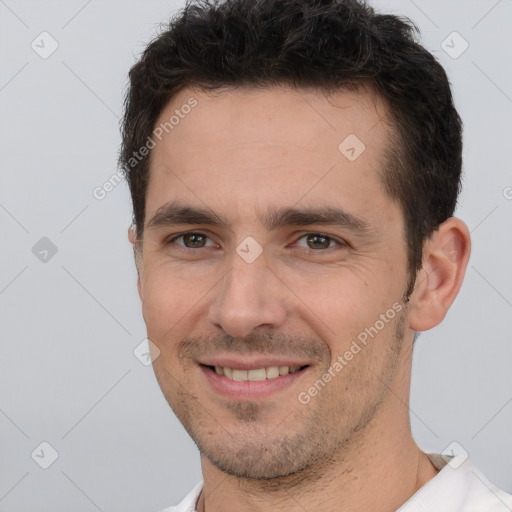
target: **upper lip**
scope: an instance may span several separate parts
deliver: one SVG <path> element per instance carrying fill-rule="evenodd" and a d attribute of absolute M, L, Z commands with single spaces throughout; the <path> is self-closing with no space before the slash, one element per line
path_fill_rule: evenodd
<path fill-rule="evenodd" d="M 200 365 L 225 367 L 234 369 L 247 370 L 272 367 L 288 366 L 292 367 L 296 366 L 300 367 L 311 364 L 309 362 L 283 357 L 270 357 L 254 357 L 242 359 L 243 358 L 227 357 L 215 357 L 205 360 L 199 362 Z"/>

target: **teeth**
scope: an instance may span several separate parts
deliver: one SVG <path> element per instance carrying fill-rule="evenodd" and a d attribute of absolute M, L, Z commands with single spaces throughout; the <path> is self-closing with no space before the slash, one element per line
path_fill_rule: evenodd
<path fill-rule="evenodd" d="M 266 369 L 266 377 L 270 379 L 278 377 L 280 375 L 279 368 L 280 367 L 274 366 Z"/>
<path fill-rule="evenodd" d="M 259 369 L 252 369 L 247 372 L 247 377 L 249 381 L 261 381 L 266 379 L 267 377 L 265 368 L 261 368 Z"/>
<path fill-rule="evenodd" d="M 286 375 L 290 373 L 294 373 L 300 369 L 300 366 L 274 366 L 265 368 L 265 367 L 256 369 L 246 370 L 241 370 L 225 367 L 215 366 L 215 372 L 219 375 L 224 376 L 232 380 L 239 381 L 262 381 L 268 379 L 273 379 L 283 375 Z"/>
<path fill-rule="evenodd" d="M 248 380 L 248 374 L 247 370 L 239 370 L 233 369 L 232 374 L 232 376 L 233 380 L 238 381 L 244 381 Z"/>

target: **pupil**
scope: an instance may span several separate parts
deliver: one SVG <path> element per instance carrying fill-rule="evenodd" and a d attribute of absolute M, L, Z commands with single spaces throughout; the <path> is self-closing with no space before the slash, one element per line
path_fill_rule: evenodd
<path fill-rule="evenodd" d="M 329 240 L 327 237 L 319 235 L 310 235 L 308 238 L 308 243 L 313 241 L 313 245 L 315 244 L 314 240 L 318 240 L 319 239 L 324 241 L 319 245 L 317 244 L 314 248 L 313 246 L 314 249 L 323 248 L 328 248 L 329 244 Z"/>
<path fill-rule="evenodd" d="M 198 239 L 199 238 L 203 237 L 204 239 L 204 236 L 200 234 L 189 234 L 185 236 L 185 240 L 189 241 L 194 247 L 201 246 L 202 246 L 201 242 L 197 243 Z"/>

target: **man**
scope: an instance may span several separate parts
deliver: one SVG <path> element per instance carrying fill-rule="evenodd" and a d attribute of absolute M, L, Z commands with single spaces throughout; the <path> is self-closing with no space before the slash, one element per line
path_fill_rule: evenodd
<path fill-rule="evenodd" d="M 461 121 L 454 107 L 446 74 L 435 58 L 416 42 L 412 23 L 394 16 L 376 14 L 372 8 L 356 0 L 233 0 L 189 4 L 151 44 L 130 72 L 120 161 L 130 182 L 135 222 L 129 231 L 138 269 L 138 284 L 155 373 L 167 401 L 200 450 L 203 479 L 173 511 L 395 511 L 512 511 L 512 497 L 488 482 L 469 460 L 423 453 L 411 436 L 408 407 L 414 334 L 440 324 L 459 291 L 470 255 L 470 236 L 466 224 L 453 216 L 461 178 Z"/>

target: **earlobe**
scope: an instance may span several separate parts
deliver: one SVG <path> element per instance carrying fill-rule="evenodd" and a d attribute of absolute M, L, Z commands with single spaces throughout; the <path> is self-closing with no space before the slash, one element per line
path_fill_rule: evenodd
<path fill-rule="evenodd" d="M 423 255 L 423 267 L 417 276 L 414 292 L 411 297 L 409 323 L 410 328 L 420 332 L 433 328 L 441 322 L 455 299 L 461 287 L 469 259 L 471 244 L 469 231 L 465 223 L 460 219 L 452 217 L 441 224 L 438 229 L 425 244 Z"/>
<path fill-rule="evenodd" d="M 129 242 L 133 245 L 135 245 L 136 237 L 136 229 L 134 225 L 131 225 L 128 229 L 128 236 Z"/>

